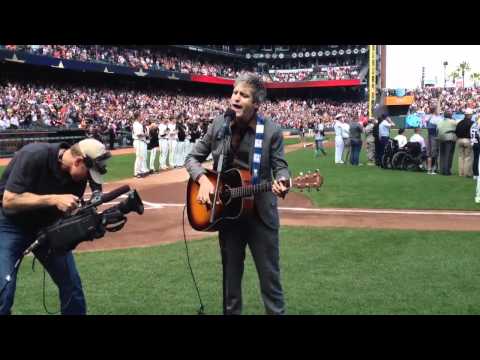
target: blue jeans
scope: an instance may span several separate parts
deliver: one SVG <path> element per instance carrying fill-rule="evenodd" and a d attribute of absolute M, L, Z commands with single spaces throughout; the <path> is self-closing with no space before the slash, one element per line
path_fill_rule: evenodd
<path fill-rule="evenodd" d="M 359 161 L 360 153 L 362 145 L 362 140 L 352 139 L 351 140 L 351 164 L 354 165 L 359 165 Z"/>
<path fill-rule="evenodd" d="M 13 305 L 16 286 L 17 273 L 12 274 L 11 273 L 17 260 L 21 256 L 23 252 L 35 239 L 34 234 L 22 229 L 10 219 L 4 216 L 0 207 L 0 292 L 0 315 L 7 315 L 11 313 L 11 308 Z M 69 252 L 65 255 L 48 255 L 46 249 L 41 246 L 33 252 L 37 258 L 42 264 L 59 289 L 59 294 L 61 306 L 61 313 L 64 315 L 82 315 L 86 314 L 86 304 L 79 274 L 76 268 L 74 258 L 72 252 Z M 11 280 L 7 285 L 6 276 L 11 274 Z"/>
<path fill-rule="evenodd" d="M 315 155 L 318 156 L 320 151 L 325 155 L 326 155 L 326 153 L 323 146 L 323 140 L 315 140 Z"/>

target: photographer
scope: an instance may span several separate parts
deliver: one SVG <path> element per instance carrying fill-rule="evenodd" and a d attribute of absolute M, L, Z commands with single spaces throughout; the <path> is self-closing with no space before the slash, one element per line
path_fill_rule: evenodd
<path fill-rule="evenodd" d="M 103 144 L 94 139 L 85 139 L 70 147 L 64 143 L 57 144 L 37 143 L 27 145 L 17 152 L 5 170 L 0 181 L 0 290 L 0 314 L 10 314 L 14 299 L 17 272 L 11 273 L 17 260 L 28 247 L 34 242 L 39 230 L 54 223 L 64 215 L 72 212 L 79 207 L 79 199 L 83 196 L 87 182 L 103 183 L 101 174 L 106 173 L 106 162 L 110 155 Z M 62 314 L 86 314 L 86 305 L 81 283 L 72 252 L 68 251 L 64 254 L 53 254 L 43 245 L 34 250 L 34 254 L 44 267 L 58 287 Z"/>

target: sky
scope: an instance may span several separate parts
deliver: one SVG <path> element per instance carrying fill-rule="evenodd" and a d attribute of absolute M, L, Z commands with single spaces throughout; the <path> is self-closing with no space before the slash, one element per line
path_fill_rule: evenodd
<path fill-rule="evenodd" d="M 443 86 L 444 82 L 444 70 L 443 61 L 449 62 L 446 68 L 447 80 L 447 86 L 452 85 L 447 76 L 456 69 L 461 62 L 466 61 L 470 64 L 471 72 L 466 72 L 465 77 L 465 83 L 466 87 L 474 85 L 469 76 L 473 72 L 480 72 L 480 45 L 387 45 L 386 82 L 386 87 L 391 89 L 402 88 L 413 89 L 421 86 L 422 66 L 425 66 L 425 81 L 430 80 L 437 81 L 437 86 Z"/>

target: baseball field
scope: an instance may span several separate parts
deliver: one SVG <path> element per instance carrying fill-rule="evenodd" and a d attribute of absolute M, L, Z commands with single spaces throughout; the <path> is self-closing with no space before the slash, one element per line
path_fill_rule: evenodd
<path fill-rule="evenodd" d="M 281 222 L 281 269 L 288 314 L 479 314 L 480 246 L 477 240 L 477 232 L 480 228 L 478 206 L 473 202 L 475 182 L 470 178 L 431 176 L 424 173 L 385 170 L 369 166 L 334 165 L 332 148 L 327 148 L 328 156 L 315 158 L 312 147 L 303 148 L 289 139 L 287 159 L 293 175 L 318 168 L 326 181 L 319 191 L 301 192 L 295 190 L 279 202 Z M 132 179 L 134 154 L 115 155 L 110 161 L 106 192 L 125 183 L 137 189 L 145 204 L 145 213 L 141 216 L 131 213 L 123 230 L 92 242 L 84 242 L 76 249 L 76 259 L 86 295 L 89 314 L 196 314 L 199 304 L 188 266 L 182 226 L 184 220 L 190 258 L 207 314 L 221 314 L 221 263 L 216 233 L 202 233 L 192 230 L 182 213 L 188 176 L 183 168 L 170 170 L 141 179 Z M 32 272 L 32 258 L 28 257 L 21 264 L 13 313 L 18 314 L 44 314 L 42 286 L 43 271 L 40 265 Z M 252 259 L 247 251 L 244 285 L 244 314 L 263 314 L 263 309 Z M 46 304 L 49 311 L 58 311 L 59 303 L 55 287 L 47 274 L 46 285 Z M 364 151 L 360 161 L 366 163 Z"/>

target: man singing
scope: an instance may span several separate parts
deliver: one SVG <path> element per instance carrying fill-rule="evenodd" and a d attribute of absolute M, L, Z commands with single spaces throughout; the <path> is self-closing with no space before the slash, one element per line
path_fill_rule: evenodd
<path fill-rule="evenodd" d="M 224 310 L 225 314 L 241 314 L 242 308 L 241 282 L 244 269 L 245 250 L 247 243 L 254 259 L 260 282 L 261 293 L 267 314 L 285 314 L 284 296 L 280 280 L 279 251 L 279 220 L 276 197 L 284 197 L 288 190 L 282 181 L 289 178 L 288 165 L 284 157 L 283 135 L 280 128 L 269 119 L 263 118 L 258 114 L 259 107 L 266 97 L 266 90 L 260 78 L 256 74 L 247 73 L 241 75 L 236 79 L 229 107 L 235 112 L 235 119 L 230 123 L 231 140 L 227 142 L 226 160 L 223 171 L 233 168 L 247 169 L 251 172 L 253 183 L 269 182 L 273 178 L 272 193 L 268 192 L 257 194 L 254 198 L 254 211 L 252 215 L 246 215 L 236 220 L 223 220 L 219 232 L 219 239 L 222 258 L 225 268 L 225 287 Z M 212 153 L 216 170 L 224 138 L 220 135 L 226 120 L 223 115 L 215 119 L 202 139 L 196 143 L 193 149 L 187 157 L 185 165 L 192 179 L 200 185 L 197 201 L 203 204 L 211 204 L 210 195 L 214 193 L 214 187 L 205 174 L 205 169 L 200 165 Z"/>

